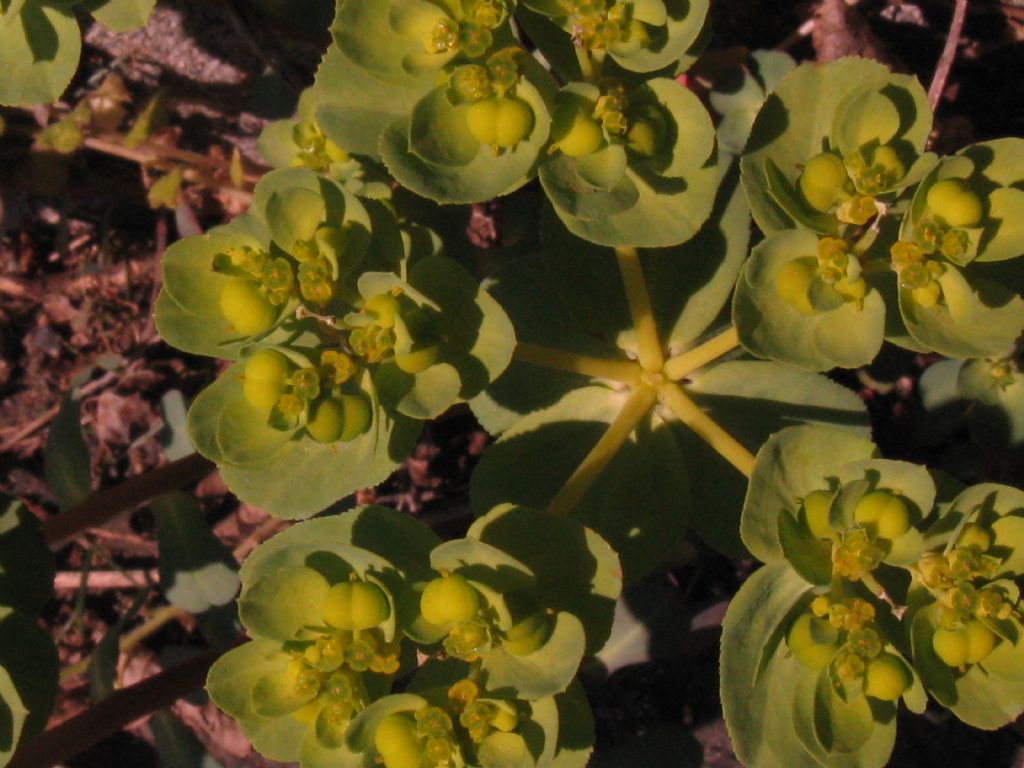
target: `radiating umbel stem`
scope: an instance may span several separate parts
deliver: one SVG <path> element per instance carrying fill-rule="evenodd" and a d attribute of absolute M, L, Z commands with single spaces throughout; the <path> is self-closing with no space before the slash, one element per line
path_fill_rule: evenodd
<path fill-rule="evenodd" d="M 636 428 L 646 416 L 656 401 L 656 391 L 648 385 L 639 385 L 631 391 L 621 410 L 599 440 L 548 505 L 548 510 L 555 514 L 568 515 L 586 494 L 603 471 L 614 458 Z"/>
<path fill-rule="evenodd" d="M 666 361 L 664 368 L 664 373 L 667 378 L 677 381 L 730 351 L 739 345 L 738 333 L 733 325 L 727 330 L 696 347 Z"/>
<path fill-rule="evenodd" d="M 638 382 L 641 371 L 640 367 L 633 361 L 604 359 L 527 343 L 519 343 L 514 352 L 514 360 L 598 378 L 603 378 L 627 384 L 632 384 Z"/>
<path fill-rule="evenodd" d="M 673 413 L 733 466 L 748 478 L 752 475 L 755 462 L 755 456 L 709 416 L 675 383 L 668 382 L 658 387 L 662 401 Z"/>
<path fill-rule="evenodd" d="M 639 361 L 642 367 L 648 371 L 660 371 L 664 363 L 664 357 L 638 252 L 636 248 L 628 247 L 616 247 L 615 250 L 635 330 Z"/>

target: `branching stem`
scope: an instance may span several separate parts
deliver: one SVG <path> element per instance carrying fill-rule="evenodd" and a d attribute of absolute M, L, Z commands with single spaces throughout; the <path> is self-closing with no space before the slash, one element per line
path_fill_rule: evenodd
<path fill-rule="evenodd" d="M 179 699 L 202 685 L 210 667 L 220 654 L 220 651 L 207 651 L 131 686 L 114 692 L 110 696 L 79 714 L 37 735 L 21 744 L 7 768 L 48 768 L 61 763 L 120 730 L 137 719 L 169 706 Z"/>
<path fill-rule="evenodd" d="M 127 653 L 148 637 L 156 633 L 160 628 L 174 620 L 183 618 L 189 615 L 187 611 L 172 605 L 167 605 L 156 608 L 146 621 L 131 631 L 123 634 L 119 640 L 119 653 L 123 654 Z M 89 655 L 75 663 L 63 668 L 60 673 L 60 679 L 63 681 L 87 671 L 93 657 Z"/>
<path fill-rule="evenodd" d="M 730 328 L 697 347 L 666 361 L 663 372 L 667 378 L 677 381 L 703 366 L 727 353 L 739 345 L 738 333 L 734 325 Z"/>
<path fill-rule="evenodd" d="M 674 382 L 667 382 L 659 386 L 658 391 L 664 404 L 685 424 L 739 471 L 748 478 L 752 475 L 755 462 L 755 456 L 712 419 Z"/>
<path fill-rule="evenodd" d="M 660 371 L 665 363 L 640 258 L 636 248 L 628 247 L 616 247 L 615 251 L 634 324 L 640 364 L 646 371 Z"/>
<path fill-rule="evenodd" d="M 117 515 L 149 500 L 162 493 L 173 490 L 201 479 L 214 469 L 214 464 L 198 454 L 191 455 L 131 478 L 116 486 L 96 491 L 81 504 L 47 521 L 44 527 L 46 541 L 52 550 L 58 550 L 83 531 L 89 528 L 100 526 Z"/>
<path fill-rule="evenodd" d="M 606 431 L 552 500 L 548 507 L 550 512 L 560 515 L 568 515 L 586 494 L 603 471 L 612 460 L 650 410 L 656 400 L 657 393 L 651 386 L 641 384 L 632 390 L 618 415 L 613 420 Z"/>
<path fill-rule="evenodd" d="M 514 360 L 598 378 L 602 378 L 627 384 L 635 384 L 639 379 L 642 370 L 635 362 L 624 360 L 611 360 L 593 357 L 572 352 L 558 350 L 530 343 L 519 343 L 514 352 Z"/>

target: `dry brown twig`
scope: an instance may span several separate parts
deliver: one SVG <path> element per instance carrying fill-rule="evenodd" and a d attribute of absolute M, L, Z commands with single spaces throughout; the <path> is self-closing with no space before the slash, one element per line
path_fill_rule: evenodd
<path fill-rule="evenodd" d="M 967 12 L 968 0 L 956 0 L 951 23 L 943 51 L 937 63 L 933 78 L 928 91 L 928 98 L 932 111 L 936 110 L 941 99 L 953 64 L 955 60 Z"/>

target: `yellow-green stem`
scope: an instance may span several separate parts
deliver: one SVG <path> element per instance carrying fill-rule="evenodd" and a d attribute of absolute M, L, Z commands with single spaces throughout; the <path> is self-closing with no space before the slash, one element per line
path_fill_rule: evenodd
<path fill-rule="evenodd" d="M 639 385 L 631 391 L 620 412 L 611 423 L 606 431 L 552 500 L 548 506 L 550 512 L 561 515 L 568 515 L 586 494 L 596 480 L 618 452 L 655 403 L 657 394 L 651 386 Z"/>
<path fill-rule="evenodd" d="M 574 46 L 576 56 L 581 72 L 583 79 L 588 82 L 595 82 L 597 78 L 597 74 L 590 56 L 589 50 L 581 44 Z"/>
<path fill-rule="evenodd" d="M 638 382 L 641 371 L 640 367 L 634 362 L 626 360 L 608 360 L 550 348 L 530 343 L 519 343 L 514 352 L 514 359 L 520 361 L 555 369 L 631 384 Z"/>
<path fill-rule="evenodd" d="M 640 364 L 646 371 L 661 371 L 664 363 L 664 357 L 659 339 L 641 263 L 637 249 L 630 247 L 617 247 L 615 251 L 634 324 Z"/>
<path fill-rule="evenodd" d="M 188 612 L 173 605 L 167 605 L 156 609 L 146 621 L 138 627 L 122 635 L 119 641 L 119 652 L 123 654 L 127 653 L 148 637 L 152 635 L 169 622 L 188 616 Z M 60 672 L 60 680 L 62 681 L 86 672 L 90 664 L 92 656 L 90 655 L 73 664 L 63 668 Z"/>
<path fill-rule="evenodd" d="M 728 329 L 699 346 L 666 361 L 663 372 L 669 379 L 678 381 L 698 369 L 730 351 L 739 345 L 739 340 L 736 328 L 732 326 Z"/>
<path fill-rule="evenodd" d="M 755 456 L 712 419 L 675 383 L 668 382 L 658 387 L 662 401 L 673 413 L 733 466 L 748 478 L 752 475 L 755 462 Z"/>

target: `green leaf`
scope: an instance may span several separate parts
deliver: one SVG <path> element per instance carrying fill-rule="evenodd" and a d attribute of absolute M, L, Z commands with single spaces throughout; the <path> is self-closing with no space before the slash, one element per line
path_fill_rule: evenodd
<path fill-rule="evenodd" d="M 474 522 L 466 535 L 488 544 L 524 563 L 536 577 L 535 585 L 524 590 L 540 607 L 571 613 L 582 622 L 587 635 L 587 654 L 594 654 L 604 645 L 611 631 L 615 602 L 621 590 L 621 568 L 615 552 L 597 533 L 582 526 L 573 519 L 555 516 L 548 512 L 503 504 Z M 536 537 L 539 530 L 544 530 L 544 537 Z"/>
<path fill-rule="evenodd" d="M 294 525 L 259 546 L 244 562 L 240 573 L 243 586 L 252 584 L 263 575 L 284 567 L 307 566 L 318 568 L 326 577 L 331 573 L 324 566 L 332 561 L 342 560 L 346 568 L 355 568 L 361 576 L 371 573 L 381 576 L 395 568 L 409 582 L 429 577 L 431 551 L 441 543 L 438 537 L 426 526 L 407 515 L 387 507 L 368 506 Z M 347 570 L 342 574 L 328 580 L 333 582 L 348 576 Z"/>
<path fill-rule="evenodd" d="M 390 715 L 405 712 L 412 713 L 428 705 L 428 701 L 419 695 L 406 693 L 388 695 L 372 703 L 356 716 L 350 724 L 346 737 L 346 745 L 352 752 L 368 754 L 374 751 L 374 735 L 379 724 Z"/>
<path fill-rule="evenodd" d="M 183 458 L 194 452 L 186 430 L 187 408 L 184 398 L 180 390 L 173 389 L 166 392 L 161 398 L 161 409 L 164 426 L 160 434 L 162 450 L 169 461 L 173 461 Z"/>
<path fill-rule="evenodd" d="M 217 659 L 207 675 L 206 689 L 214 703 L 227 714 L 243 723 L 257 716 L 252 708 L 252 690 L 260 679 L 274 670 L 285 666 L 292 657 L 281 649 L 281 642 L 258 638 L 231 649 Z"/>
<path fill-rule="evenodd" d="M 799 523 L 793 513 L 784 508 L 778 512 L 778 537 L 785 558 L 796 571 L 811 584 L 823 586 L 829 585 L 832 579 L 831 543 L 817 538 L 803 525 Z"/>
<path fill-rule="evenodd" d="M 763 567 L 750 576 L 731 601 L 723 621 L 720 666 L 720 693 L 723 711 L 734 751 L 739 759 L 747 765 L 774 765 L 798 768 L 816 768 L 820 764 L 807 753 L 793 729 L 791 703 L 802 668 L 794 658 L 787 656 L 781 644 L 769 655 L 766 667 L 761 660 L 766 646 L 809 586 L 787 564 L 775 563 Z"/>
<path fill-rule="evenodd" d="M 121 33 L 144 27 L 157 0 L 87 0 L 84 5 L 91 15 L 99 22 L 112 31 Z"/>
<path fill-rule="evenodd" d="M 552 260 L 535 255 L 501 261 L 487 289 L 511 317 L 519 341 L 610 357 L 615 355 L 614 348 L 602 344 L 584 332 L 580 322 L 586 315 L 572 314 L 556 288 L 557 277 L 548 268 L 555 266 Z M 487 431 L 496 434 L 506 430 L 527 413 L 552 405 L 568 392 L 589 382 L 586 377 L 514 360 L 501 376 L 491 383 L 486 390 L 471 401 L 473 412 Z M 572 243 L 580 249 L 560 254 L 575 263 L 575 255 L 590 255 L 585 249 L 594 247 L 575 238 Z M 604 271 L 595 265 L 587 269 L 586 277 Z M 607 304 L 602 319 L 616 314 Z M 554 222 L 560 232 L 564 232 L 560 224 Z"/>
<path fill-rule="evenodd" d="M 26 739 L 43 730 L 52 711 L 57 690 L 58 666 L 57 652 L 49 633 L 38 627 L 35 619 L 5 608 L 0 608 L 0 670 L 5 671 L 16 691 L 16 698 L 4 689 L 3 681 L 0 681 L 0 709 L 5 701 L 13 717 L 12 726 L 23 714 L 22 706 L 28 710 L 21 731 L 21 738 Z M 0 756 L 4 752 L 3 733 L 4 727 L 0 724 Z M 0 711 L 0 723 L 4 716 Z"/>
<path fill-rule="evenodd" d="M 442 6 L 420 0 L 387 0 L 373 4 L 344 0 L 338 4 L 337 14 L 331 29 L 333 41 L 349 61 L 371 76 L 383 82 L 389 88 L 395 85 L 407 86 L 418 81 L 432 81 L 433 70 L 438 69 L 451 58 L 451 54 L 435 54 L 435 66 L 419 68 L 410 65 L 424 55 L 423 35 L 429 33 L 435 24 L 452 17 Z"/>
<path fill-rule="evenodd" d="M 194 400 L 188 412 L 187 429 L 198 452 L 215 462 L 236 466 L 265 466 L 284 450 L 295 434 L 295 429 L 278 429 L 270 425 L 268 415 L 255 408 L 245 397 L 242 386 L 245 364 L 241 361 L 227 369 L 216 381 L 201 392 Z"/>
<path fill-rule="evenodd" d="M 330 585 L 325 577 L 318 571 L 306 566 L 297 565 L 262 571 L 256 580 L 246 586 L 239 599 L 239 616 L 246 628 L 255 636 L 286 642 L 299 638 L 307 626 L 324 626 L 323 604 Z"/>
<path fill-rule="evenodd" d="M 90 495 L 92 487 L 89 455 L 82 436 L 79 393 L 74 389 L 63 398 L 57 415 L 51 425 L 44 451 L 44 472 L 46 480 L 62 511 L 65 512 L 81 503 Z"/>
<path fill-rule="evenodd" d="M 498 594 L 520 591 L 536 583 L 536 575 L 528 566 L 500 547 L 485 543 L 475 538 L 468 537 L 445 542 L 431 551 L 430 562 L 434 570 L 457 573 L 470 581 L 484 585 Z"/>
<path fill-rule="evenodd" d="M 815 694 L 814 728 L 823 747 L 830 754 L 843 754 L 856 753 L 871 736 L 875 726 L 870 705 L 864 695 L 853 696 L 844 701 L 834 690 L 829 672 L 826 668 L 819 674 Z"/>
<path fill-rule="evenodd" d="M 163 591 L 171 603 L 193 614 L 201 613 L 214 607 L 228 604 L 236 595 L 239 585 L 236 563 L 230 552 L 211 531 L 210 526 L 198 505 L 192 497 L 176 492 L 156 497 L 151 504 L 157 521 L 160 581 Z"/>
<path fill-rule="evenodd" d="M 781 510 L 796 510 L 800 500 L 813 491 L 828 489 L 827 478 L 833 477 L 845 464 L 873 456 L 878 451 L 870 441 L 852 432 L 814 425 L 788 428 L 771 436 L 758 452 L 743 507 L 741 533 L 744 542 L 754 556 L 765 562 L 774 563 L 784 559 L 778 536 L 778 518 Z"/>
<path fill-rule="evenodd" d="M 1000 355 L 1010 348 L 1024 323 L 1024 300 L 1008 286 L 973 276 L 970 266 L 962 271 L 946 262 L 945 271 L 937 278 L 942 290 L 942 301 L 929 308 L 924 307 L 913 299 L 912 292 L 904 288 L 899 289 L 899 308 L 907 328 L 916 341 L 946 356 L 960 358 Z"/>
<path fill-rule="evenodd" d="M 30 616 L 38 614 L 52 594 L 55 567 L 54 558 L 45 541 L 40 521 L 33 515 L 16 499 L 0 493 L 0 606 L 9 606 Z"/>
<path fill-rule="evenodd" d="M 260 248 L 263 243 L 240 230 L 241 217 L 228 226 L 206 235 L 186 238 L 175 243 L 167 250 L 162 261 L 163 285 L 156 307 L 156 326 L 164 340 L 181 349 L 197 354 L 232 359 L 237 357 L 241 348 L 252 340 L 237 333 L 220 311 L 220 295 L 231 277 L 213 270 L 214 257 L 228 248 L 246 246 Z M 295 334 L 295 325 L 290 324 L 263 338 L 270 343 L 279 342 Z"/>
<path fill-rule="evenodd" d="M 825 371 L 838 366 L 851 368 L 867 364 L 877 356 L 884 338 L 886 306 L 878 291 L 869 290 L 862 303 L 846 301 L 834 290 L 828 289 L 840 301 L 836 308 L 807 315 L 781 296 L 778 286 L 780 271 L 800 257 L 814 258 L 818 241 L 817 234 L 804 230 L 786 230 L 772 234 L 755 248 L 738 281 L 734 298 L 732 318 L 744 347 L 754 354 L 794 365 L 808 370 Z"/>
<path fill-rule="evenodd" d="M 284 250 L 290 252 L 298 240 L 311 240 L 318 227 L 325 220 L 326 204 L 324 200 L 316 191 L 299 187 L 275 190 L 266 201 L 265 214 L 273 241 Z"/>
<path fill-rule="evenodd" d="M 573 680 L 566 692 L 555 696 L 558 723 L 553 768 L 586 768 L 593 749 L 595 735 L 594 730 L 594 718 L 584 690 L 578 680 Z"/>
<path fill-rule="evenodd" d="M 387 127 L 410 114 L 414 105 L 433 85 L 432 78 L 387 83 L 387 99 L 380 98 L 382 83 L 354 64 L 333 44 L 328 49 L 318 69 L 314 87 L 318 104 L 316 118 L 329 138 L 346 151 L 378 159 L 379 138 Z M 372 7 L 384 6 L 384 3 L 373 3 Z M 372 4 L 360 4 L 369 9 Z"/>
<path fill-rule="evenodd" d="M 28 106 L 56 101 L 68 85 L 77 68 L 81 49 L 81 37 L 77 21 L 71 8 L 44 5 L 40 0 L 26 0 L 11 23 L 0 23 L 0 70 L 4 75 L 0 82 L 0 104 L 11 106 Z"/>
<path fill-rule="evenodd" d="M 417 113 L 413 112 L 412 118 L 392 123 L 381 135 L 379 149 L 385 165 L 399 183 L 421 196 L 443 203 L 468 203 L 484 201 L 516 190 L 533 176 L 541 149 L 547 142 L 551 121 L 543 93 L 551 88 L 547 80 L 549 76 L 531 59 L 532 64 L 516 86 L 516 97 L 526 102 L 533 111 L 533 125 L 529 133 L 514 146 L 497 154 L 489 147 L 478 144 L 472 156 L 468 156 L 468 144 L 461 128 L 465 119 L 463 107 L 448 107 L 443 110 L 444 122 L 457 126 L 453 130 L 451 147 L 442 152 L 439 145 L 431 151 L 432 160 L 422 156 L 425 145 L 424 131 L 433 131 L 439 128 L 416 122 Z M 444 101 L 444 95 L 435 92 L 430 103 L 436 105 Z M 459 137 L 457 153 L 455 137 Z"/>
<path fill-rule="evenodd" d="M 910 509 L 912 525 L 916 525 L 929 516 L 935 504 L 936 494 L 935 483 L 927 469 L 923 466 L 907 462 L 873 458 L 860 460 L 854 459 L 843 465 L 835 465 L 831 474 L 842 486 L 861 480 L 868 480 L 868 490 L 882 489 L 897 492 Z M 848 517 L 843 521 L 847 527 L 854 526 L 852 505 L 848 511 Z M 856 503 L 860 498 L 855 498 L 850 501 Z"/>
<path fill-rule="evenodd" d="M 586 649 L 586 636 L 583 625 L 577 617 L 565 612 L 559 612 L 556 616 L 552 633 L 545 644 L 531 654 L 520 656 L 509 653 L 500 646 L 491 649 L 482 656 L 482 670 L 487 675 L 487 688 L 496 693 L 513 693 L 520 698 L 537 699 L 565 691 L 575 676 Z"/>
<path fill-rule="evenodd" d="M 846 58 L 824 64 L 806 63 L 796 68 L 781 81 L 758 113 L 741 164 L 744 184 L 756 223 L 767 234 L 796 226 L 798 211 L 786 205 L 773 193 L 768 170 L 773 165 L 793 189 L 801 168 L 810 158 L 823 151 L 826 140 L 834 149 L 839 138 L 846 142 L 862 138 L 856 129 L 841 137 L 833 136 L 833 123 L 844 103 L 853 103 L 865 94 L 873 94 L 868 100 L 886 99 L 896 109 L 899 119 L 896 137 L 920 153 L 931 128 L 931 115 L 924 92 L 919 83 L 909 76 L 892 74 L 883 64 L 867 59 Z M 862 124 L 851 114 L 846 122 Z"/>
<path fill-rule="evenodd" d="M 752 452 L 756 453 L 771 435 L 787 426 L 802 423 L 838 427 L 858 438 L 865 438 L 869 435 L 867 418 L 863 403 L 854 393 L 821 376 L 771 362 L 736 360 L 709 366 L 691 374 L 686 391 L 711 417 Z M 702 513 L 691 516 L 690 522 L 707 542 L 723 551 L 742 556 L 744 543 L 757 558 L 770 562 L 767 552 L 777 552 L 777 547 L 763 547 L 764 541 L 750 542 L 739 518 L 742 507 L 744 488 L 734 468 L 691 430 L 673 421 L 674 433 L 682 448 L 692 475 L 702 480 L 691 485 L 692 504 Z M 771 528 L 765 539 L 774 543 L 776 522 L 774 515 L 767 523 Z"/>
<path fill-rule="evenodd" d="M 253 708 L 253 690 L 262 678 L 286 667 L 292 656 L 282 651 L 279 642 L 257 639 L 228 651 L 215 662 L 208 673 L 206 688 L 212 700 L 228 714 L 237 719 L 256 749 L 265 756 L 280 761 L 296 761 L 303 738 L 310 725 L 290 717 L 265 718 L 256 714 Z"/>
<path fill-rule="evenodd" d="M 320 444 L 307 437 L 290 442 L 274 458 L 272 472 L 264 468 L 224 465 L 220 467 L 222 477 L 234 493 L 246 502 L 262 508 L 276 516 L 294 519 L 312 516 L 348 494 L 383 481 L 411 452 L 420 431 L 420 424 L 401 416 L 391 419 L 380 412 L 369 431 L 348 443 Z"/>
<path fill-rule="evenodd" d="M 667 247 L 683 243 L 695 235 L 710 214 L 718 179 L 717 163 L 713 153 L 714 129 L 706 110 L 695 95 L 670 79 L 654 79 L 635 93 L 635 98 L 654 104 L 670 120 L 670 135 L 673 141 L 670 160 L 660 161 L 657 157 L 647 160 L 632 156 L 625 175 L 609 189 L 596 184 L 587 174 L 586 158 L 575 159 L 558 152 L 540 166 L 540 180 L 558 215 L 569 230 L 588 241 L 608 246 Z"/>
<path fill-rule="evenodd" d="M 664 421 L 654 413 L 620 450 L 576 507 L 572 516 L 604 537 L 619 554 L 627 582 L 641 577 L 663 557 L 680 537 L 684 528 L 688 497 L 684 461 Z M 625 394 L 596 385 L 574 390 L 552 406 L 527 416 L 505 432 L 501 439 L 485 453 L 471 480 L 471 499 L 475 509 L 484 511 L 506 502 L 539 509 L 544 509 L 598 440 L 621 408 Z M 622 509 L 635 509 L 639 514 L 622 515 Z"/>
<path fill-rule="evenodd" d="M 1001 261 L 1021 256 L 1021 239 L 1024 235 L 1024 194 L 1019 186 L 1024 177 L 1024 140 L 1012 137 L 971 145 L 960 151 L 957 155 L 968 158 L 973 162 L 972 186 L 976 185 L 988 193 L 988 208 L 984 223 L 984 230 L 976 259 L 980 262 Z M 917 195 L 928 193 L 923 183 Z"/>
<path fill-rule="evenodd" d="M 0 764 L 6 765 L 10 760 L 19 741 L 26 718 L 28 714 L 28 710 L 19 697 L 18 692 L 11 678 L 4 669 L 0 666 Z"/>

